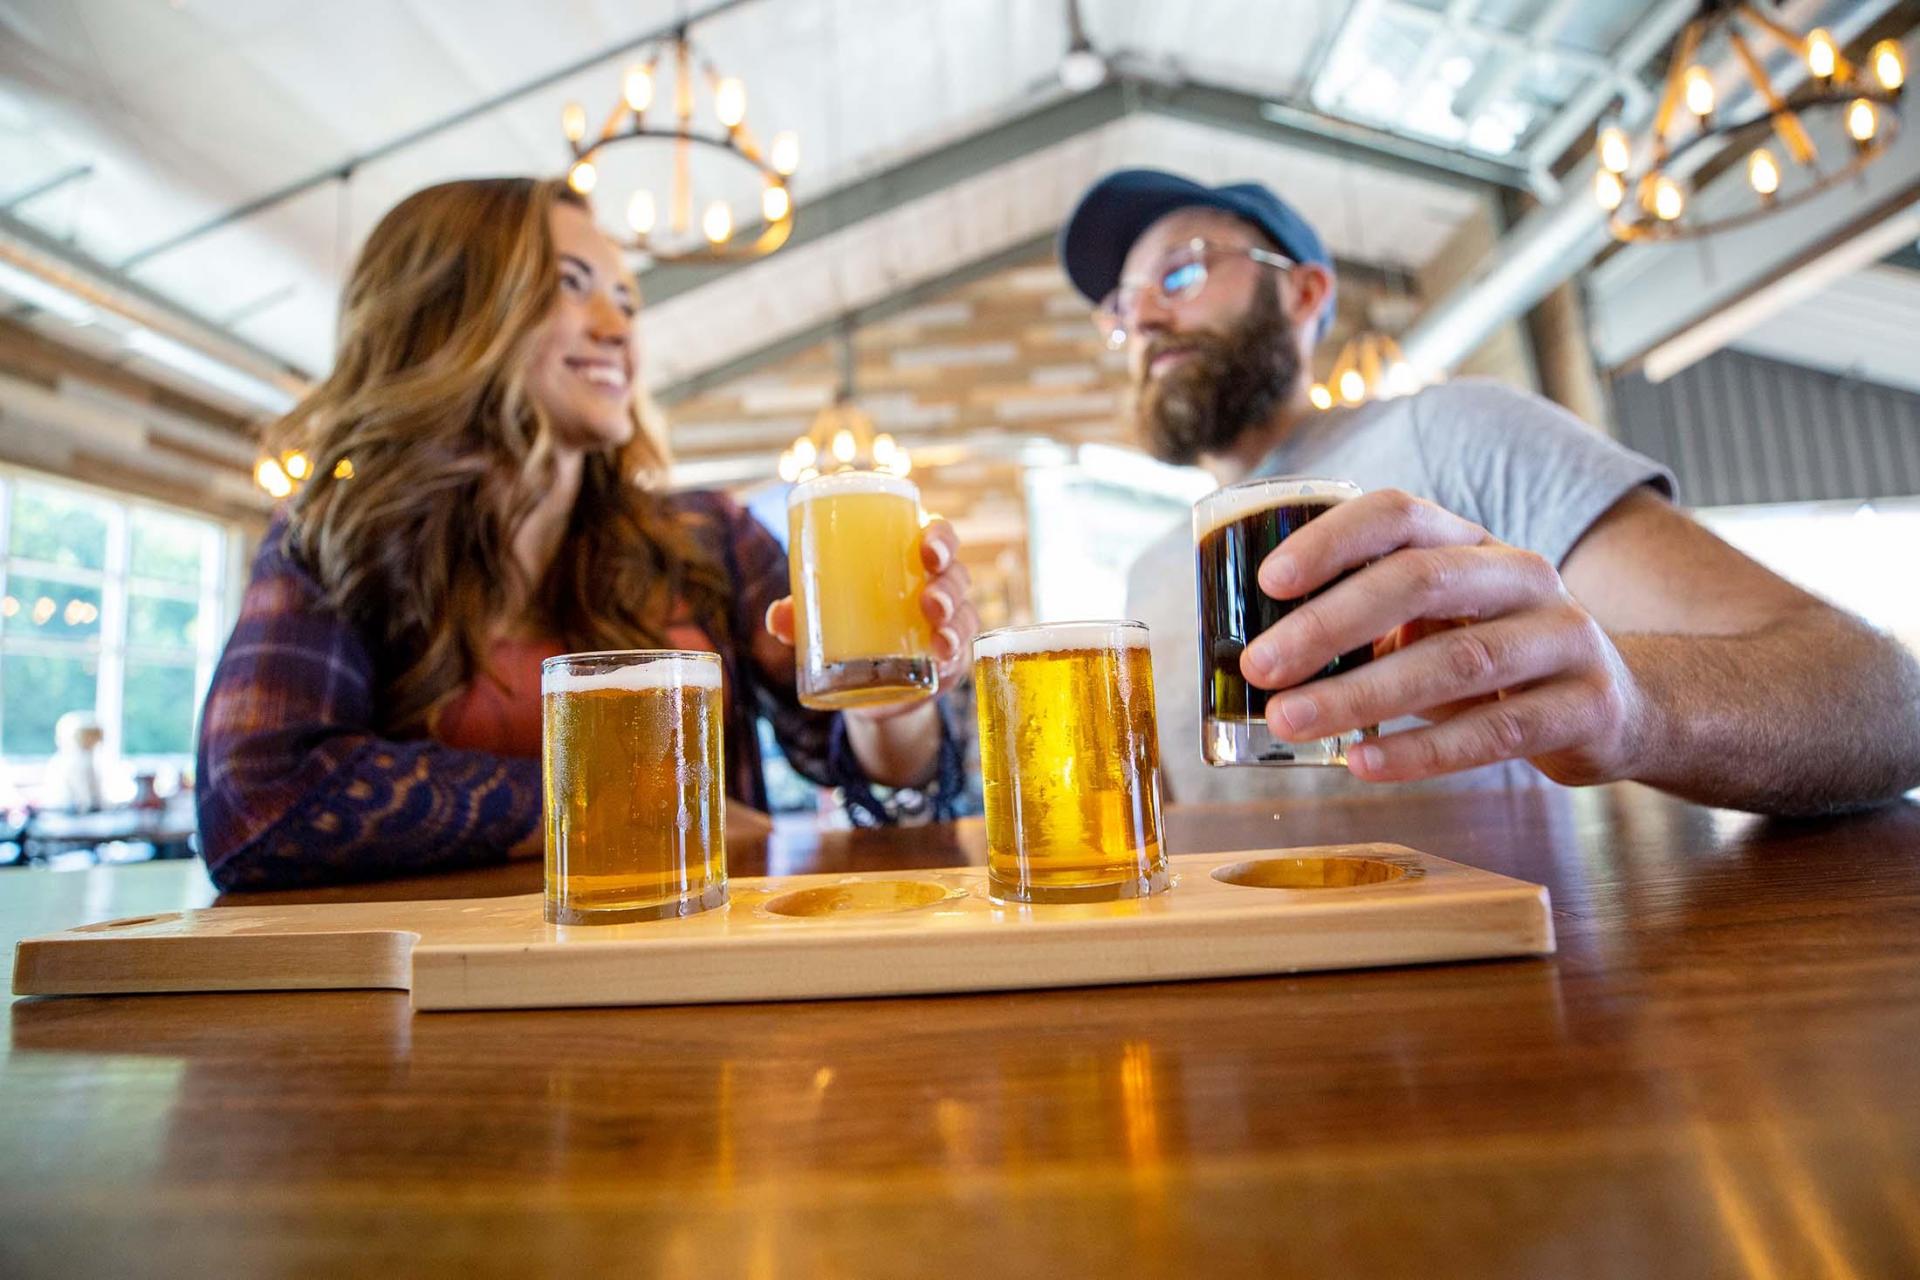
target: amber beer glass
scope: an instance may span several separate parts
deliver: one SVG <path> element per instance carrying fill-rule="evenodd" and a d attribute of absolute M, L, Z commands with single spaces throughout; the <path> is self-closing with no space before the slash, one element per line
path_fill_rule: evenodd
<path fill-rule="evenodd" d="M 1289 614 L 1302 601 L 1273 599 L 1260 588 L 1257 575 L 1262 562 L 1289 534 L 1341 502 L 1360 495 L 1359 487 L 1341 481 L 1302 477 L 1274 477 L 1227 486 L 1201 499 L 1193 509 L 1198 581 L 1201 730 L 1203 755 L 1210 765 L 1344 765 L 1348 748 L 1377 733 L 1377 726 L 1301 743 L 1288 743 L 1273 737 L 1264 719 L 1270 692 L 1248 685 L 1241 674 L 1240 657 L 1247 643 Z M 1371 643 L 1340 655 L 1312 678 L 1322 678 L 1371 661 Z"/>
<path fill-rule="evenodd" d="M 938 680 L 932 653 L 932 626 L 920 607 L 928 576 L 922 562 L 919 493 L 910 481 L 883 473 L 847 471 L 806 480 L 791 490 L 788 503 L 790 576 L 794 595 L 798 696 L 803 705 L 824 710 L 917 701 L 937 693 Z"/>
<path fill-rule="evenodd" d="M 722 668 L 717 654 L 691 651 L 631 651 L 566 655 L 547 660 L 542 667 L 546 920 L 559 924 L 617 923 L 694 914 L 727 901 L 724 843 Z"/>
<path fill-rule="evenodd" d="M 976 696 L 992 897 L 1031 904 L 1096 901 L 1142 896 L 1168 887 L 1162 832 L 1157 733 L 1147 629 L 1135 621 L 1101 621 L 999 629 L 979 636 L 974 645 Z"/>

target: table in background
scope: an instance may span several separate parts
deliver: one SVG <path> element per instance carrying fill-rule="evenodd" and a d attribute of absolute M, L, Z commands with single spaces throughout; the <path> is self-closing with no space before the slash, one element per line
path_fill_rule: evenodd
<path fill-rule="evenodd" d="M 410 1015 L 405 994 L 388 992 L 84 998 L 13 1003 L 0 1094 L 0 1274 L 186 1273 L 829 1275 L 1009 1274 L 1630 1275 L 1920 1275 L 1920 810 L 1911 805 L 1844 821 L 1787 824 L 1693 808 L 1630 785 L 1579 793 L 1538 789 L 1172 811 L 1174 852 L 1384 838 L 1549 885 L 1561 953 L 1541 960 L 1088 990 L 777 1005 Z M 205 901 L 211 892 L 196 866 L 172 864 L 0 877 L 0 929 L 7 937 Z M 732 851 L 735 874 L 942 865 L 982 859 L 978 824 L 757 841 Z M 480 873 L 305 895 L 306 899 L 533 891 L 537 863 Z"/>
<path fill-rule="evenodd" d="M 198 828 L 193 794 L 184 793 L 170 798 L 161 806 L 141 809 L 126 804 L 79 814 L 47 809 L 33 812 L 22 827 L 8 837 L 19 848 L 19 859 L 2 865 L 22 870 L 25 865 L 46 862 L 70 853 L 92 853 L 98 858 L 101 847 L 116 844 L 149 846 L 151 853 L 144 856 L 159 859 L 194 857 L 191 842 Z"/>

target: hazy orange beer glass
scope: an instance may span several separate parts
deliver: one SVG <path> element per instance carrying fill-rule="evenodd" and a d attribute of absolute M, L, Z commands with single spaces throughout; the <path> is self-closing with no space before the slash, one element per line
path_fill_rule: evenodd
<path fill-rule="evenodd" d="M 798 697 L 804 705 L 825 710 L 926 699 L 938 691 L 938 678 L 932 654 L 932 626 L 920 607 L 928 576 L 920 558 L 921 527 L 918 490 L 910 481 L 883 473 L 847 471 L 806 480 L 792 489 L 788 500 L 790 577 L 794 596 Z"/>
<path fill-rule="evenodd" d="M 546 920 L 559 924 L 615 923 L 694 914 L 727 901 L 724 841 L 722 669 L 718 654 L 689 651 L 627 651 L 559 656 L 542 666 Z"/>
<path fill-rule="evenodd" d="M 991 891 L 999 899 L 1037 903 L 1099 901 L 1142 896 L 1168 887 L 1162 831 L 1157 732 L 1147 628 L 1136 621 L 1102 621 L 999 629 L 979 636 L 973 648 Z"/>

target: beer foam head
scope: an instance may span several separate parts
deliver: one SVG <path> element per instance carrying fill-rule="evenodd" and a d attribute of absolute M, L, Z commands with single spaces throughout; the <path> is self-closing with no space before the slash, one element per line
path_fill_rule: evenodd
<path fill-rule="evenodd" d="M 820 476 L 799 483 L 789 492 L 788 505 L 792 506 L 819 499 L 857 494 L 886 494 L 918 502 L 919 492 L 916 486 L 905 478 L 881 472 L 849 470 Z"/>
<path fill-rule="evenodd" d="M 1144 624 L 1125 620 L 1073 622 L 1004 628 L 985 633 L 975 639 L 972 652 L 976 660 L 1023 654 L 1146 648 L 1149 634 Z"/>
<path fill-rule="evenodd" d="M 1216 529 L 1250 515 L 1292 503 L 1310 503 L 1329 505 L 1359 496 L 1362 490 L 1348 482 L 1314 477 L 1283 476 L 1245 481 L 1222 488 L 1201 498 L 1193 507 L 1193 526 L 1196 540 Z"/>
<path fill-rule="evenodd" d="M 542 693 L 574 693 L 603 690 L 638 691 L 683 688 L 719 690 L 722 683 L 721 665 L 715 655 L 687 652 L 664 652 L 650 660 L 630 662 L 600 670 L 575 670 L 576 666 L 598 666 L 594 658 L 610 662 L 629 655 L 619 653 L 566 655 L 542 663 Z"/>

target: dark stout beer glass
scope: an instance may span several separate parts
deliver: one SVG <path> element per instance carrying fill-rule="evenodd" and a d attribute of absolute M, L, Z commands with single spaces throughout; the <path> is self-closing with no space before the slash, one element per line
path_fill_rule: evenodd
<path fill-rule="evenodd" d="M 1223 488 L 1197 502 L 1193 510 L 1198 576 L 1199 645 L 1202 752 L 1210 765 L 1345 765 L 1348 747 L 1377 734 L 1377 726 L 1301 743 L 1289 743 L 1273 737 L 1264 719 L 1270 692 L 1246 684 L 1239 663 L 1246 644 L 1298 607 L 1300 600 L 1278 601 L 1263 593 L 1256 578 L 1262 561 L 1286 536 L 1337 504 L 1360 495 L 1358 487 L 1342 481 L 1290 476 L 1253 480 Z M 1371 643 L 1341 655 L 1312 679 L 1355 668 L 1372 658 Z"/>

